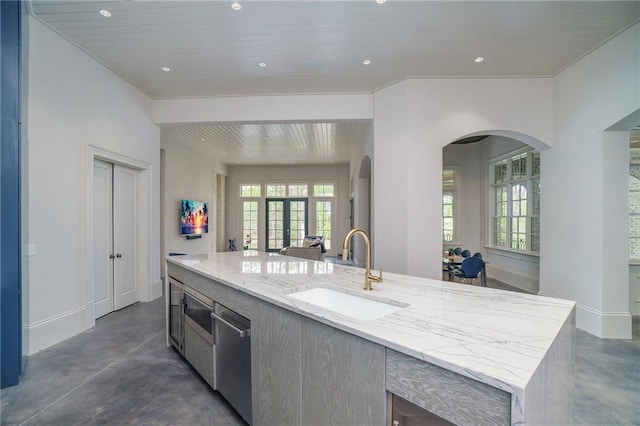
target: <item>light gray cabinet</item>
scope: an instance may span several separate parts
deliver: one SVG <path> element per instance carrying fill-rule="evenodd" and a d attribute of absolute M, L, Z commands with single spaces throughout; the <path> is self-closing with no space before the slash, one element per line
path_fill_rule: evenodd
<path fill-rule="evenodd" d="M 386 363 L 386 387 L 388 391 L 442 418 L 455 424 L 494 425 L 510 425 L 511 394 L 491 386 L 463 376 L 445 369 L 387 348 Z"/>
<path fill-rule="evenodd" d="M 384 425 L 386 417 L 386 394 L 384 383 L 385 349 L 381 346 L 315 321 L 263 302 L 256 300 L 254 304 L 254 318 L 252 322 L 253 343 L 252 350 L 253 405 L 255 425 Z"/>
<path fill-rule="evenodd" d="M 264 302 L 256 300 L 254 304 L 254 317 L 252 321 L 252 377 L 253 417 L 255 425 L 302 425 L 302 398 L 301 361 L 301 316 Z"/>
<path fill-rule="evenodd" d="M 303 424 L 316 425 L 384 425 L 386 420 L 385 364 L 385 351 L 384 347 L 326 325 L 304 318 L 302 325 L 302 404 Z"/>

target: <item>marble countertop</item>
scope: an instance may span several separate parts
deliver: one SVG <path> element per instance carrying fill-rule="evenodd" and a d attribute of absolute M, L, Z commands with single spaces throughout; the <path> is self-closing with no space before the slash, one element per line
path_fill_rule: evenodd
<path fill-rule="evenodd" d="M 362 291 L 364 270 L 343 265 L 311 261 L 293 257 L 254 251 L 230 252 L 168 257 L 166 261 L 176 264 L 268 302 L 395 350 L 520 396 L 558 333 L 575 306 L 575 302 L 566 300 L 506 291 L 390 273 L 384 273 L 384 283 L 373 283 L 373 290 L 369 292 Z M 319 286 L 332 288 L 396 304 L 409 304 L 399 311 L 371 321 L 359 320 L 291 298 L 290 293 Z"/>

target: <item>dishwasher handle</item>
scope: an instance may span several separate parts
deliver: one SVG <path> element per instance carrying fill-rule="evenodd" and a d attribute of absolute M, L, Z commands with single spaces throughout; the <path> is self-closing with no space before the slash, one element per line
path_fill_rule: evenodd
<path fill-rule="evenodd" d="M 247 330 L 243 330 L 237 327 L 215 313 L 211 313 L 212 318 L 229 327 L 238 333 L 239 337 L 243 338 L 245 337 L 249 337 L 250 335 L 250 329 Z"/>

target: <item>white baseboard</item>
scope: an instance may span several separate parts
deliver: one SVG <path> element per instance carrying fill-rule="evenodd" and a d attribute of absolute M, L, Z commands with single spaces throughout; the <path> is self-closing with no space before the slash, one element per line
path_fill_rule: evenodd
<path fill-rule="evenodd" d="M 27 325 L 23 325 L 23 336 L 25 336 L 28 342 L 27 347 L 29 356 L 84 331 L 85 325 L 86 310 L 84 306 L 50 318 Z"/>
<path fill-rule="evenodd" d="M 160 280 L 154 281 L 149 283 L 150 293 L 150 299 L 149 301 L 155 300 L 157 298 L 162 297 L 163 293 L 163 281 L 161 278 Z"/>
<path fill-rule="evenodd" d="M 576 328 L 582 330 L 600 338 L 619 339 L 632 339 L 632 315 L 627 312 L 603 312 L 583 305 L 577 304 L 576 309 Z M 537 295 L 551 297 L 557 297 L 554 295 L 540 291 Z"/>
<path fill-rule="evenodd" d="M 539 280 L 517 274 L 511 271 L 505 270 L 489 263 L 486 265 L 487 271 L 487 276 L 509 285 L 534 294 L 538 292 L 539 286 Z"/>
<path fill-rule="evenodd" d="M 632 339 L 632 316 L 627 312 L 602 312 L 586 306 L 581 305 L 577 305 L 576 327 L 580 329 L 601 338 L 618 339 Z"/>

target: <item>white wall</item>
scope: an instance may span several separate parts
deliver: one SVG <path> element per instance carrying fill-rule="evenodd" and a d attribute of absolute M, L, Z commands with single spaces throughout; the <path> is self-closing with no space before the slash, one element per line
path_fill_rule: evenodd
<path fill-rule="evenodd" d="M 640 24 L 632 27 L 554 77 L 554 148 L 542 153 L 541 200 L 541 254 L 540 289 L 542 293 L 575 300 L 578 304 L 577 315 L 577 326 L 597 336 L 629 338 L 631 334 L 628 295 L 628 277 L 621 279 L 619 271 L 628 269 L 627 245 L 619 243 L 620 237 L 628 234 L 628 218 L 612 223 L 610 209 L 625 209 L 617 203 L 609 204 L 610 200 L 622 200 L 628 197 L 628 186 L 608 175 L 617 169 L 628 170 L 628 140 L 625 144 L 626 151 L 605 142 L 604 130 L 638 110 L 640 104 Z"/>
<path fill-rule="evenodd" d="M 373 202 L 372 198 L 373 174 L 374 176 L 373 163 L 374 140 L 373 123 L 368 128 L 367 134 L 363 141 L 351 144 L 349 178 L 352 185 L 351 192 L 354 202 L 354 227 L 364 229 L 369 235 L 372 243 L 375 247 L 375 235 L 373 234 L 372 217 Z M 366 256 L 366 246 L 363 240 L 359 237 L 352 239 L 354 257 L 353 261 L 359 265 L 364 264 Z M 370 173 L 368 178 L 361 176 L 363 163 L 369 161 Z M 375 265 L 375 259 L 372 259 L 373 264 Z"/>
<path fill-rule="evenodd" d="M 374 207 L 377 258 L 389 271 L 440 279 L 442 239 L 441 231 L 442 163 L 442 147 L 463 136 L 479 133 L 502 134 L 516 138 L 540 149 L 551 143 L 552 126 L 551 105 L 551 79 L 409 79 L 374 93 L 375 162 Z"/>
<path fill-rule="evenodd" d="M 149 164 L 151 207 L 146 220 L 150 229 L 159 230 L 159 171 L 160 131 L 151 121 L 151 100 L 34 19 L 29 17 L 29 43 L 28 146 L 28 201 L 27 224 L 30 243 L 36 245 L 36 255 L 30 258 L 28 269 L 28 292 L 22 296 L 28 300 L 28 317 L 23 325 L 28 337 L 28 353 L 32 354 L 84 330 L 94 319 L 88 317 L 88 303 L 86 255 L 87 251 L 87 183 L 91 167 L 86 159 L 89 145 Z M 141 274 L 147 278 L 141 285 L 149 288 L 147 294 L 152 294 L 151 287 L 159 289 L 159 232 L 148 232 L 148 240 L 140 244 L 148 261 Z"/>
<path fill-rule="evenodd" d="M 218 161 L 207 157 L 163 131 L 161 137 L 161 146 L 164 151 L 163 200 L 163 207 L 164 221 L 163 225 L 164 245 L 162 252 L 164 257 L 170 252 L 175 252 L 192 254 L 212 251 L 216 251 L 216 222 L 215 177 L 214 173 L 227 174 L 226 166 Z M 181 199 L 188 199 L 207 202 L 209 206 L 209 233 L 205 234 L 201 238 L 188 240 L 180 235 L 180 203 Z"/>
<path fill-rule="evenodd" d="M 370 120 L 373 116 L 371 94 L 349 94 L 319 95 L 289 95 L 201 98 L 162 100 L 155 101 L 153 107 L 153 120 L 157 123 L 196 122 L 270 122 L 293 121 L 348 120 Z"/>
<path fill-rule="evenodd" d="M 243 240 L 241 201 L 239 194 L 239 184 L 247 183 L 336 183 L 336 200 L 334 241 L 331 250 L 327 250 L 326 255 L 336 256 L 341 250 L 342 239 L 347 234 L 349 225 L 349 167 L 346 163 L 336 165 L 272 166 L 229 166 L 226 182 L 226 234 L 229 239 L 235 238 L 239 249 Z M 315 230 L 314 206 L 312 206 L 310 193 L 309 212 L 309 234 L 313 234 Z M 261 233 L 265 232 L 265 205 L 261 203 L 259 209 L 259 217 L 261 221 Z M 263 233 L 259 239 L 259 250 L 265 251 L 265 243 Z"/>
<path fill-rule="evenodd" d="M 484 226 L 483 219 L 485 215 L 486 206 L 481 200 L 484 184 L 482 180 L 481 167 L 482 161 L 480 155 L 482 150 L 488 143 L 486 139 L 480 142 L 463 145 L 448 145 L 443 148 L 443 168 L 455 170 L 456 202 L 454 207 L 455 223 L 454 237 L 455 241 L 451 244 L 447 243 L 446 248 L 450 246 L 469 249 L 472 253 L 482 251 L 484 243 L 483 232 Z"/>

